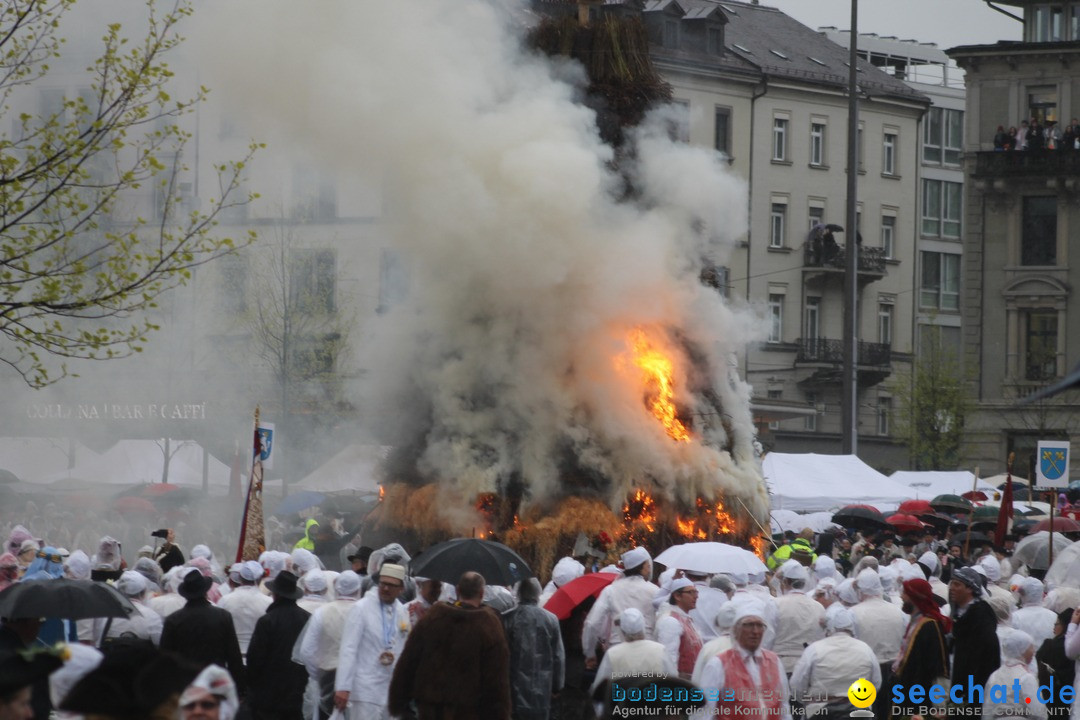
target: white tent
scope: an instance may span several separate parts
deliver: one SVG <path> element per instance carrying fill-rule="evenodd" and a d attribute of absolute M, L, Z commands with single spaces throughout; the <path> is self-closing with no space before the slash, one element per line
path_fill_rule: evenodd
<path fill-rule="evenodd" d="M 113 484 L 161 483 L 165 458 L 164 443 L 152 440 L 121 440 L 103 454 L 76 463 L 75 467 L 43 477 L 42 482 L 70 479 L 76 479 Z M 201 487 L 203 482 L 202 466 L 204 449 L 195 442 L 171 440 L 169 447 L 170 454 L 168 482 L 176 485 Z M 208 459 L 208 481 L 211 488 L 227 488 L 229 484 L 230 466 L 210 455 Z"/>
<path fill-rule="evenodd" d="M 893 508 L 913 496 L 910 489 L 893 481 L 853 455 L 794 454 L 771 452 L 766 455 L 762 463 L 763 471 L 772 499 L 772 507 L 807 512 L 834 510 L 848 504 L 870 504 L 883 511 Z"/>
<path fill-rule="evenodd" d="M 390 446 L 370 445 L 354 443 L 347 446 L 311 473 L 290 487 L 290 492 L 301 490 L 310 490 L 324 492 L 351 490 L 362 492 L 378 492 L 378 485 L 376 471 L 390 450 Z"/>
<path fill-rule="evenodd" d="M 6 438 L 0 438 L 0 469 L 7 470 L 15 474 L 20 480 L 31 483 L 40 482 L 42 478 L 64 472 L 68 469 L 73 454 L 76 463 L 87 462 L 100 456 L 80 441 L 63 438 Z"/>
<path fill-rule="evenodd" d="M 939 495 L 946 494 L 962 495 L 963 493 L 972 491 L 975 480 L 974 473 L 966 471 L 896 471 L 889 477 L 894 481 L 911 489 L 913 498 L 930 500 Z M 989 498 L 997 488 L 981 478 L 973 488 L 985 492 Z"/>

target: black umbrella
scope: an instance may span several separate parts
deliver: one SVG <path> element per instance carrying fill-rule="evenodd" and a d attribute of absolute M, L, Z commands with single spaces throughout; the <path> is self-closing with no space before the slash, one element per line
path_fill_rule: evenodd
<path fill-rule="evenodd" d="M 111 586 L 99 581 L 61 579 L 21 581 L 0 592 L 0 616 L 13 619 L 43 617 L 74 619 L 109 617 L 127 617 L 137 611 L 129 600 Z"/>
<path fill-rule="evenodd" d="M 510 586 L 534 574 L 518 554 L 503 544 L 488 540 L 469 538 L 459 538 L 440 543 L 425 550 L 410 562 L 410 575 L 456 584 L 465 572 L 474 571 L 482 575 L 488 584 Z"/>
<path fill-rule="evenodd" d="M 993 544 L 993 539 L 984 533 L 975 531 L 965 531 L 952 536 L 950 540 L 950 545 L 958 545 L 962 547 L 966 544 L 975 545 L 986 545 Z"/>
<path fill-rule="evenodd" d="M 832 521 L 844 527 L 861 529 L 865 528 L 884 529 L 891 528 L 881 513 L 870 507 L 859 505 L 852 505 L 842 508 L 832 516 Z"/>
<path fill-rule="evenodd" d="M 972 512 L 974 505 L 968 500 L 958 495 L 952 494 L 944 494 L 938 496 L 931 500 L 931 506 L 940 511 L 955 513 L 968 513 Z"/>
<path fill-rule="evenodd" d="M 830 223 L 825 226 L 825 230 L 833 232 L 844 232 L 844 228 L 839 225 Z"/>

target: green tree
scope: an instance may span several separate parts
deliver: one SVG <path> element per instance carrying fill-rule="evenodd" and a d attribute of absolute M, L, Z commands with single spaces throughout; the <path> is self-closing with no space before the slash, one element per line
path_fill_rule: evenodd
<path fill-rule="evenodd" d="M 960 460 L 960 451 L 965 421 L 972 402 L 957 354 L 942 343 L 941 333 L 930 333 L 925 339 L 922 347 L 909 372 L 900 374 L 892 384 L 893 395 L 898 401 L 894 419 L 896 436 L 907 444 L 912 465 L 917 470 L 943 470 L 956 468 Z"/>
<path fill-rule="evenodd" d="M 108 24 L 91 64 L 75 76 L 82 89 L 73 97 L 53 88 L 71 84 L 73 60 L 61 54 L 65 41 L 59 33 L 76 0 L 10 0 L 0 11 L 0 129 L 0 223 L 0 359 L 33 386 L 44 386 L 68 374 L 67 358 L 105 359 L 139 352 L 148 332 L 156 328 L 146 314 L 162 293 L 188 281 L 192 269 L 255 239 L 251 232 L 236 240 L 216 235 L 217 217 L 223 210 L 249 202 L 254 196 L 235 197 L 254 144 L 243 159 L 215 166 L 219 196 L 198 208 L 185 205 L 178 178 L 185 169 L 182 153 L 191 136 L 179 123 L 208 93 L 201 87 L 182 100 L 168 94 L 175 81 L 166 59 L 184 39 L 176 31 L 192 7 L 182 0 L 163 10 L 151 0 L 134 38 L 118 23 Z M 153 197 L 152 210 L 141 215 L 131 199 Z"/>

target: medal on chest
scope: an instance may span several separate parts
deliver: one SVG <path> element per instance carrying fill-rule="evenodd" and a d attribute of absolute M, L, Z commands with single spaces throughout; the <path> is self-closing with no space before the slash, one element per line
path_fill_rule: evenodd
<path fill-rule="evenodd" d="M 394 660 L 394 653 L 388 650 L 381 653 L 378 658 L 379 663 L 384 666 L 388 666 L 392 664 Z"/>

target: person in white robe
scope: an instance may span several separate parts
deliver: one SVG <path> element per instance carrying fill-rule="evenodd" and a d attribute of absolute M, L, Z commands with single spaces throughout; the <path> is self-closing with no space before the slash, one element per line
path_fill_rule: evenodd
<path fill-rule="evenodd" d="M 123 636 L 132 636 L 151 641 L 155 646 L 159 645 L 163 628 L 163 619 L 159 614 L 145 604 L 144 599 L 148 589 L 148 583 L 142 575 L 133 571 L 125 571 L 115 583 L 115 588 L 131 601 L 137 612 L 125 618 L 98 618 L 93 619 L 93 636 L 96 644 L 100 646 L 104 638 L 119 638 Z"/>
<path fill-rule="evenodd" d="M 846 705 L 848 689 L 855 680 L 863 677 L 876 687 L 881 687 L 880 663 L 868 644 L 854 637 L 855 629 L 855 619 L 851 610 L 843 609 L 834 613 L 827 622 L 825 638 L 810 644 L 796 664 L 790 679 L 790 688 L 795 700 L 808 696 L 815 701 L 805 703 L 805 717 L 812 717 L 828 704 L 835 703 L 842 705 L 841 711 L 845 714 L 851 710 L 850 704 Z"/>
<path fill-rule="evenodd" d="M 1022 631 L 1012 630 L 1001 645 L 1001 666 L 990 675 L 984 686 L 984 700 L 982 708 L 982 717 L 990 719 L 1008 717 L 1028 717 L 1043 720 L 1047 717 L 1047 708 L 1040 700 L 1038 679 L 1029 669 L 1035 654 L 1035 647 L 1031 636 Z M 990 691 L 996 686 L 1003 686 L 1005 692 L 999 695 Z M 1018 695 L 1014 697 L 1014 685 L 1018 681 L 1020 690 Z"/>
<path fill-rule="evenodd" d="M 297 644 L 294 660 L 304 664 L 310 677 L 309 690 L 304 699 L 312 706 L 305 705 L 305 717 L 312 717 L 311 711 L 317 704 L 321 713 L 328 716 L 333 713 L 336 670 L 338 666 L 341 641 L 348 615 L 359 598 L 362 578 L 351 570 L 341 573 L 335 580 L 336 599 L 317 608 L 305 628 Z"/>
<path fill-rule="evenodd" d="M 264 614 L 273 601 L 271 597 L 261 594 L 258 585 L 263 576 L 263 567 L 259 562 L 253 560 L 234 564 L 230 570 L 230 579 L 236 586 L 234 590 L 220 599 L 217 605 L 231 614 L 241 653 L 246 660 L 247 651 L 257 622 Z"/>
<path fill-rule="evenodd" d="M 654 635 L 656 613 L 653 602 L 657 587 L 650 582 L 652 571 L 652 561 L 647 549 L 637 546 L 621 556 L 625 575 L 603 589 L 585 619 L 582 636 L 586 667 L 591 669 L 597 667 L 596 646 L 602 642 L 608 649 L 624 641 L 623 634 L 616 620 L 624 609 L 637 608 L 645 619 L 645 631 L 647 638 Z"/>
<path fill-rule="evenodd" d="M 1027 633 L 1031 636 L 1037 648 L 1042 646 L 1043 642 L 1054 637 L 1054 626 L 1057 621 L 1057 616 L 1053 611 L 1043 607 L 1044 593 L 1044 584 L 1036 578 L 1028 577 L 1020 581 L 1018 590 L 1020 595 L 1021 607 L 1012 612 L 1012 626 Z"/>
<path fill-rule="evenodd" d="M 824 628 L 822 622 L 825 612 L 821 604 L 807 596 L 805 589 L 809 576 L 807 568 L 796 562 L 791 566 L 786 565 L 781 583 L 783 595 L 776 600 L 777 616 L 776 638 L 773 649 L 782 661 L 785 673 L 790 674 L 807 645 L 824 637 Z"/>

